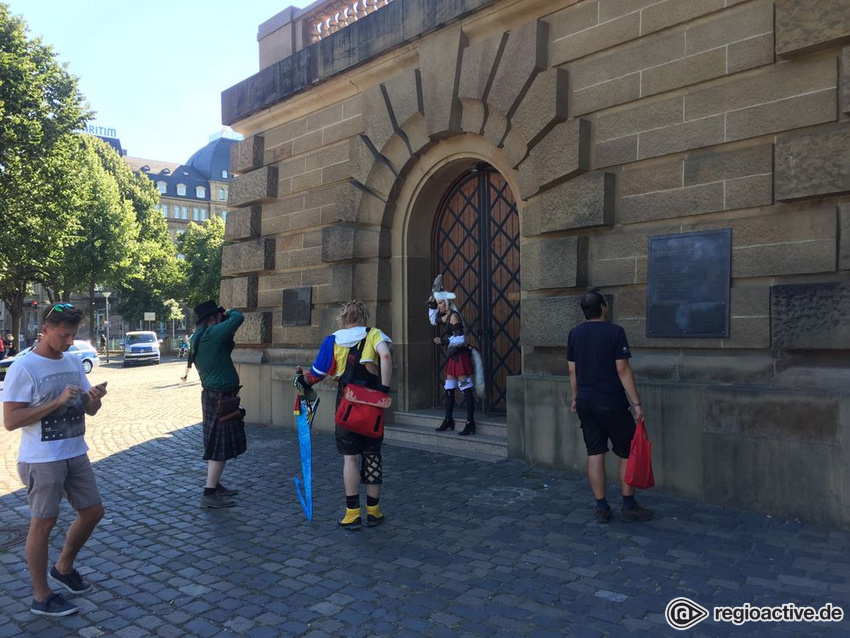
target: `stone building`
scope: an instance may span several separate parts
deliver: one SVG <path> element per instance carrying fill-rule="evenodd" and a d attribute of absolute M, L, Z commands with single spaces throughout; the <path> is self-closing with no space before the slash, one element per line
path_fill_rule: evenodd
<path fill-rule="evenodd" d="M 458 291 L 487 365 L 489 389 L 481 412 L 505 416 L 509 454 L 535 464 L 584 471 L 585 454 L 576 418 L 570 414 L 565 345 L 568 330 L 582 320 L 577 300 L 587 287 L 600 287 L 611 300 L 614 320 L 626 328 L 654 448 L 655 475 L 662 489 L 714 503 L 850 526 L 850 377 L 847 367 L 850 338 L 850 127 L 850 13 L 844 0 L 397 0 L 375 7 L 353 1 L 317 3 L 304 12 L 289 8 L 259 27 L 260 71 L 222 94 L 223 120 L 247 137 L 234 148 L 221 300 L 248 313 L 236 350 L 249 412 L 257 422 L 291 424 L 291 366 L 310 361 L 340 302 L 355 296 L 368 302 L 379 325 L 394 338 L 396 422 L 417 410 L 435 409 L 440 394 L 424 301 L 436 272 Z M 699 250 L 717 240 L 716 256 L 700 261 Z M 699 295 L 706 280 L 716 289 L 707 302 Z M 330 427 L 330 408 L 320 414 L 319 427 Z"/>

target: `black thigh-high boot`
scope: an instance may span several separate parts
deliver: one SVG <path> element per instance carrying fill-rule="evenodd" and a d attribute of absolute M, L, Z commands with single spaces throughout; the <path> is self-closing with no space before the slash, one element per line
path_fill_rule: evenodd
<path fill-rule="evenodd" d="M 455 430 L 455 423 L 453 417 L 453 412 L 455 400 L 454 389 L 446 389 L 445 394 L 446 399 L 445 408 L 445 418 L 439 427 L 434 429 L 437 431 Z"/>
<path fill-rule="evenodd" d="M 473 388 L 468 388 L 463 391 L 465 399 L 467 418 L 465 428 L 460 433 L 460 435 L 468 435 L 476 433 L 476 427 L 474 419 L 475 400 L 474 395 Z"/>

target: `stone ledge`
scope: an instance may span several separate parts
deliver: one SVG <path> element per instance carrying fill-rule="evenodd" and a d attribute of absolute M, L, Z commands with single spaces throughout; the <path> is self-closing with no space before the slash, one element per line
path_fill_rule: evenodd
<path fill-rule="evenodd" d="M 272 312 L 252 312 L 244 314 L 245 321 L 236 333 L 235 338 L 236 345 L 263 345 L 271 343 L 272 337 Z"/>
<path fill-rule="evenodd" d="M 242 175 L 236 175 L 231 181 L 229 189 L 229 206 L 234 207 L 244 207 L 248 205 L 270 201 L 276 198 L 278 194 L 278 168 L 274 166 L 267 166 Z"/>
<path fill-rule="evenodd" d="M 255 135 L 239 142 L 231 147 L 231 160 L 230 169 L 231 173 L 236 175 L 245 173 L 260 168 L 263 164 L 264 148 L 264 137 L 261 135 Z"/>
<path fill-rule="evenodd" d="M 227 218 L 225 224 L 225 241 L 231 241 L 256 238 L 260 236 L 262 215 L 262 207 L 259 205 L 253 205 L 248 208 L 240 210 L 232 210 L 228 212 Z"/>
<path fill-rule="evenodd" d="M 256 308 L 258 304 L 258 277 L 255 275 L 246 277 L 222 279 L 220 289 L 220 304 L 226 308 L 236 308 L 243 309 Z"/>
<path fill-rule="evenodd" d="M 222 252 L 222 276 L 233 276 L 275 270 L 275 238 L 264 238 L 245 242 L 225 245 Z"/>

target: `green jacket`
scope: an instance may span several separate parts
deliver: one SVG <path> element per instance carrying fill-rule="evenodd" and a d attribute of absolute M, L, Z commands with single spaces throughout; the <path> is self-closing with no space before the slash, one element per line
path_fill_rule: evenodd
<path fill-rule="evenodd" d="M 230 355 L 235 346 L 233 337 L 244 320 L 244 316 L 239 310 L 231 309 L 226 312 L 226 319 L 217 325 L 196 329 L 190 340 L 190 346 L 203 388 L 217 390 L 235 389 L 239 387 L 239 378 Z"/>

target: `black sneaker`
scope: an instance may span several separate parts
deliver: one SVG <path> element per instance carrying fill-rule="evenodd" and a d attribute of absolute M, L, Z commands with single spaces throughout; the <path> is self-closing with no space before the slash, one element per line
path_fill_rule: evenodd
<path fill-rule="evenodd" d="M 610 523 L 612 519 L 612 512 L 610 507 L 606 508 L 595 508 L 594 514 L 594 518 L 596 522 L 601 523 Z"/>
<path fill-rule="evenodd" d="M 621 509 L 621 517 L 626 522 L 643 522 L 651 520 L 654 518 L 654 511 L 650 509 L 644 508 L 638 505 L 634 506 L 636 507 L 630 509 L 624 508 Z"/>
<path fill-rule="evenodd" d="M 232 500 L 230 500 L 217 493 L 206 495 L 202 495 L 200 502 L 200 507 L 205 508 L 212 508 L 216 509 L 223 508 L 227 508 L 235 506 L 237 504 Z"/>
<path fill-rule="evenodd" d="M 60 617 L 70 615 L 79 611 L 78 607 L 69 602 L 59 593 L 51 593 L 45 601 L 39 602 L 33 599 L 31 607 L 31 612 L 38 615 L 53 617 Z"/>
<path fill-rule="evenodd" d="M 87 593 L 94 588 L 89 582 L 85 581 L 75 568 L 70 574 L 63 574 L 59 573 L 54 564 L 49 573 L 49 578 L 56 583 L 62 586 L 71 593 L 78 594 L 82 594 Z"/>
<path fill-rule="evenodd" d="M 229 489 L 225 487 L 220 483 L 216 486 L 216 493 L 221 496 L 226 497 L 231 497 L 235 496 L 239 494 L 239 490 Z"/>

